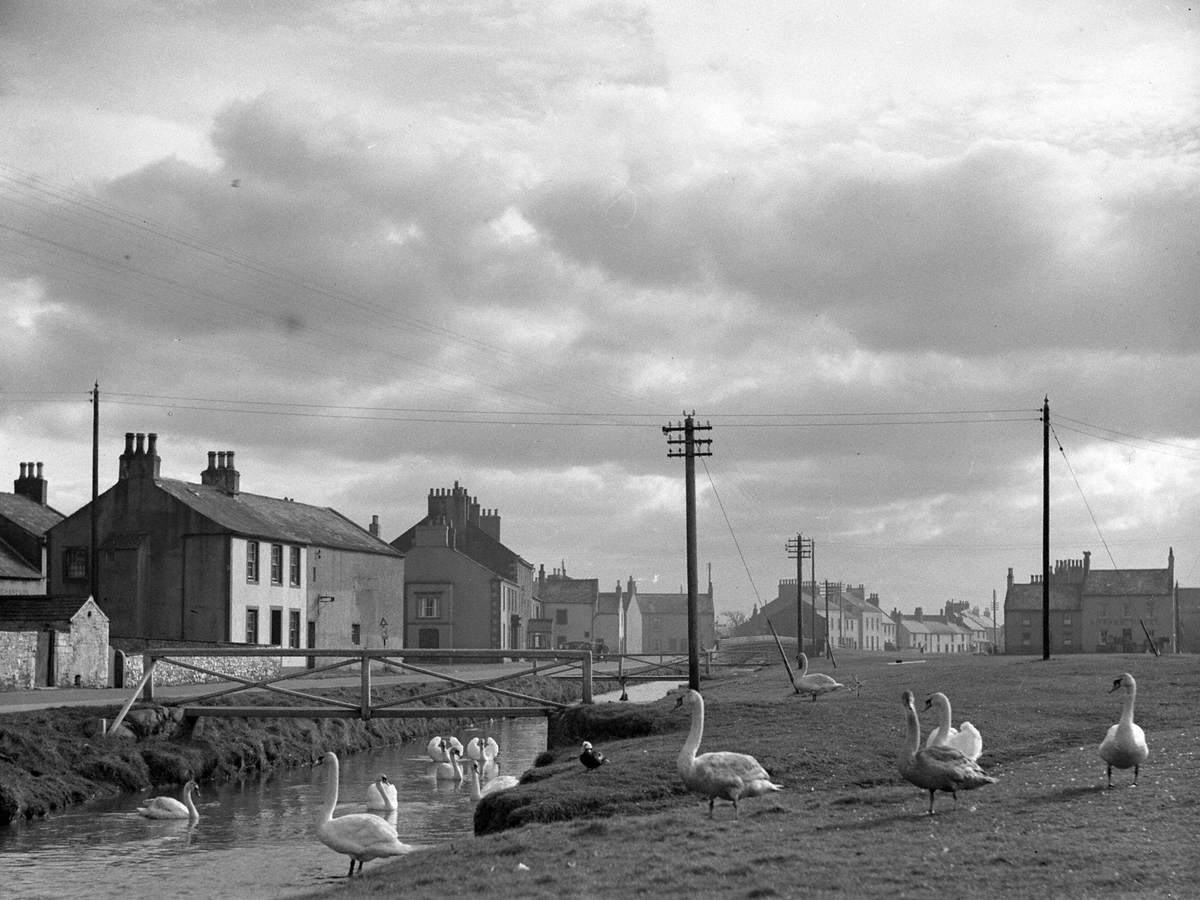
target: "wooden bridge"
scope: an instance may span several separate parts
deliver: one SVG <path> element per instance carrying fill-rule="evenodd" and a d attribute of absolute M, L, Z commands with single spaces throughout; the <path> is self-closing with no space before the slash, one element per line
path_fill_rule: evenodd
<path fill-rule="evenodd" d="M 664 679 L 686 674 L 687 658 L 637 654 L 605 657 L 605 671 L 598 673 L 589 650 L 417 649 L 292 649 L 247 647 L 201 648 L 175 647 L 144 650 L 142 677 L 108 730 L 120 725 L 137 699 L 180 708 L 185 717 L 214 716 L 256 718 L 293 717 L 316 718 L 448 718 L 545 716 L 572 705 L 508 688 L 504 684 L 529 676 L 576 678 L 582 683 L 581 702 L 592 704 L 594 677 L 626 681 Z M 203 677 L 213 689 L 183 698 L 159 699 L 155 697 L 155 673 L 168 667 L 189 670 Z M 296 668 L 259 680 L 237 676 L 218 668 L 221 660 L 251 658 L 294 659 L 310 668 Z M 295 705 L 211 704 L 213 700 L 248 691 L 274 693 L 302 702 Z M 390 685 L 402 680 L 430 688 L 410 696 L 378 702 L 374 695 L 375 674 L 387 679 Z M 339 674 L 357 676 L 358 697 L 353 701 L 313 693 L 317 687 L 334 687 L 328 676 Z M 477 689 L 513 702 L 508 705 L 444 705 L 444 698 Z M 463 671 L 463 667 L 480 667 L 504 663 L 504 672 L 484 671 L 481 678 L 465 677 L 479 672 Z"/>

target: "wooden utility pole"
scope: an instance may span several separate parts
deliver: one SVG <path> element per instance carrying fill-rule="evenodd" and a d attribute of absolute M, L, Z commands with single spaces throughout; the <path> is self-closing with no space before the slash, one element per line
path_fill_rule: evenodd
<path fill-rule="evenodd" d="M 802 565 L 803 555 L 802 549 L 804 544 L 802 534 L 798 533 L 796 538 L 787 540 L 785 547 L 790 559 L 795 559 L 797 564 L 797 608 L 796 612 L 797 630 L 797 653 L 803 652 L 803 639 L 802 595 L 803 575 L 803 569 Z"/>
<path fill-rule="evenodd" d="M 695 437 L 695 431 L 711 431 L 711 424 L 700 426 L 694 424 L 694 413 L 686 414 L 683 421 L 674 425 L 663 426 L 663 433 L 668 436 L 668 457 L 685 457 L 686 528 L 688 615 L 689 688 L 699 691 L 699 639 L 697 597 L 696 520 L 695 475 L 694 461 L 696 456 L 711 456 L 711 439 L 700 439 Z M 683 437 L 675 436 L 682 432 Z"/>
<path fill-rule="evenodd" d="M 99 603 L 98 552 L 98 474 L 99 464 L 98 460 L 99 420 L 99 391 L 98 381 L 94 383 L 91 401 L 93 406 L 92 433 L 92 495 L 90 507 L 89 577 L 90 593 L 94 602 Z"/>
<path fill-rule="evenodd" d="M 1050 509 L 1049 505 L 1050 491 L 1049 466 L 1049 414 L 1048 395 L 1046 395 L 1042 411 L 1043 431 L 1043 520 L 1042 565 L 1043 596 L 1042 625 L 1043 660 L 1049 660 L 1050 656 Z"/>

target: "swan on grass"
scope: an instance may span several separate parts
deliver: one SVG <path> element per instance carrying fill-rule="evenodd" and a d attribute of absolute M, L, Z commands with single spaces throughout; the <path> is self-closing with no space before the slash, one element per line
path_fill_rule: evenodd
<path fill-rule="evenodd" d="M 514 787 L 519 784 L 519 779 L 515 776 L 508 775 L 504 776 L 497 776 L 489 780 L 481 786 L 480 777 L 481 762 L 472 759 L 468 765 L 471 774 L 470 783 L 470 796 L 477 801 L 485 797 Z"/>
<path fill-rule="evenodd" d="M 193 793 L 198 793 L 198 786 L 194 780 L 189 780 L 183 787 L 183 802 L 171 796 L 158 796 L 147 799 L 143 805 L 136 810 L 138 814 L 148 818 L 159 819 L 188 819 L 195 820 L 199 818 L 199 814 L 194 804 Z"/>
<path fill-rule="evenodd" d="M 800 670 L 795 679 L 795 685 L 797 693 L 809 693 L 814 702 L 820 694 L 829 693 L 845 687 L 829 675 L 821 673 L 808 674 L 809 662 L 806 653 L 800 652 L 798 658 Z"/>
<path fill-rule="evenodd" d="M 1149 752 L 1143 729 L 1134 722 L 1134 708 L 1136 696 L 1136 681 L 1130 673 L 1124 673 L 1114 681 L 1109 693 L 1123 689 L 1122 712 L 1120 720 L 1109 728 L 1099 748 L 1100 756 L 1107 764 L 1108 787 L 1112 788 L 1112 771 L 1114 767 L 1121 769 L 1134 768 L 1134 776 L 1132 784 L 1136 786 L 1141 764 L 1147 759 Z"/>
<path fill-rule="evenodd" d="M 394 824 L 373 813 L 352 813 L 334 818 L 333 812 L 337 805 L 339 788 L 339 759 L 333 752 L 327 752 L 323 759 L 329 770 L 323 801 L 315 824 L 318 839 L 333 850 L 349 856 L 350 866 L 347 878 L 354 874 L 356 863 L 360 873 L 365 860 L 397 856 L 408 853 L 412 848 L 399 841 Z"/>
<path fill-rule="evenodd" d="M 709 802 L 709 817 L 713 818 L 715 798 L 732 801 L 735 812 L 735 819 L 739 817 L 739 800 L 781 790 L 782 786 L 771 781 L 769 773 L 754 757 L 747 754 L 727 751 L 709 752 L 697 755 L 704 728 L 704 700 L 699 692 L 690 689 L 678 698 L 675 709 L 688 705 L 691 717 L 690 731 L 677 759 L 677 767 L 684 784 L 689 790 L 707 798 Z"/>
<path fill-rule="evenodd" d="M 398 796 L 396 787 L 385 774 L 381 774 L 377 779 L 368 786 L 366 807 L 370 810 L 376 810 L 393 811 L 398 809 Z"/>
<path fill-rule="evenodd" d="M 958 790 L 969 790 L 994 782 L 995 778 L 986 774 L 975 762 L 953 747 L 937 746 L 920 748 L 920 725 L 912 692 L 906 690 L 901 697 L 905 707 L 906 733 L 898 758 L 898 767 L 902 776 L 911 783 L 928 791 L 930 797 L 929 814 L 933 816 L 935 792 L 940 791 L 951 793 L 956 803 Z"/>
<path fill-rule="evenodd" d="M 924 709 L 937 708 L 940 723 L 929 733 L 925 746 L 948 746 L 957 749 L 970 760 L 977 761 L 982 751 L 982 738 L 980 733 L 972 723 L 965 721 L 956 729 L 952 724 L 952 715 L 950 701 L 944 693 L 936 692 L 927 697 Z"/>

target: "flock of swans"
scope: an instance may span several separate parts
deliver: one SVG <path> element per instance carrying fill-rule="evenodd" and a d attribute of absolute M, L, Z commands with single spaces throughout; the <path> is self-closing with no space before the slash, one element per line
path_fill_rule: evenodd
<path fill-rule="evenodd" d="M 939 691 L 926 697 L 924 709 L 937 711 L 938 724 L 921 744 L 921 727 L 912 691 L 903 691 L 905 733 L 898 757 L 898 771 L 907 781 L 929 793 L 929 815 L 933 815 L 936 792 L 950 793 L 957 804 L 957 793 L 997 782 L 977 764 L 983 747 L 980 731 L 966 720 L 954 727 L 950 700 Z M 674 709 L 687 708 L 691 725 L 677 759 L 677 770 L 686 789 L 708 800 L 708 816 L 713 819 L 716 799 L 732 802 L 735 819 L 739 817 L 739 801 L 784 789 L 751 754 L 726 751 L 698 752 L 703 737 L 705 718 L 704 698 L 697 690 L 687 690 L 679 696 Z M 333 816 L 339 797 L 339 762 L 336 753 L 326 752 L 323 759 L 329 770 L 315 832 L 321 843 L 350 858 L 349 878 L 368 860 L 406 854 L 413 849 L 399 840 L 394 824 L 375 812 L 395 813 L 398 801 L 396 788 L 383 773 L 366 788 L 366 812 Z M 438 780 L 467 781 L 473 801 L 517 785 L 517 777 L 498 775 L 499 748 L 494 739 L 472 739 L 465 747 L 455 738 L 434 737 L 426 747 Z M 1108 788 L 1112 787 L 1112 769 L 1134 769 L 1134 786 L 1149 752 L 1143 729 L 1133 721 L 1137 682 L 1130 673 L 1122 673 L 1108 692 L 1123 691 L 1121 718 L 1108 729 L 1098 751 L 1107 766 Z M 199 815 L 192 796 L 199 791 L 191 779 L 183 787 L 183 800 L 162 796 L 149 798 L 137 813 L 149 818 L 198 820 Z M 814 696 L 842 687 L 833 678 L 807 673 L 807 659 L 803 657 L 800 685 Z M 598 769 L 607 759 L 586 740 L 578 757 L 587 770 Z M 466 776 L 460 761 L 468 759 Z"/>
<path fill-rule="evenodd" d="M 981 733 L 972 723 L 965 721 L 954 727 L 950 702 L 945 694 L 938 691 L 927 696 L 924 709 L 937 711 L 938 723 L 921 746 L 921 725 L 911 690 L 902 694 L 906 730 L 897 761 L 900 774 L 910 783 L 929 792 L 929 814 L 933 815 L 936 792 L 950 793 L 957 804 L 957 793 L 997 782 L 977 764 L 983 748 Z M 750 754 L 724 751 L 698 754 L 704 728 L 704 699 L 698 691 L 688 690 L 679 697 L 675 708 L 688 707 L 691 717 L 690 729 L 677 760 L 678 773 L 687 789 L 707 799 L 711 819 L 716 799 L 731 801 L 737 819 L 740 800 L 782 790 L 762 765 Z M 1098 752 L 1107 765 L 1108 788 L 1112 787 L 1112 769 L 1134 769 L 1133 785 L 1149 752 L 1143 729 L 1133 722 L 1137 683 L 1131 674 L 1125 673 L 1115 680 L 1109 692 L 1124 691 L 1121 719 L 1109 728 Z M 807 659 L 801 654 L 802 677 L 811 681 L 797 683 L 798 693 L 812 691 L 814 696 L 841 687 L 832 678 L 807 674 Z"/>

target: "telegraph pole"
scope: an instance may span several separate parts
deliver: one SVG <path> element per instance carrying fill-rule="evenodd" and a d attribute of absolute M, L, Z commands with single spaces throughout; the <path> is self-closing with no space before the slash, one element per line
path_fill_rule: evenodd
<path fill-rule="evenodd" d="M 93 406 L 92 437 L 92 497 L 90 507 L 89 575 L 91 596 L 94 602 L 100 603 L 98 571 L 98 513 L 97 502 L 98 498 L 99 464 L 98 460 L 99 420 L 99 391 L 98 381 L 94 383 L 91 401 Z"/>
<path fill-rule="evenodd" d="M 786 547 L 789 557 L 797 560 L 797 650 L 798 654 L 804 651 L 803 633 L 804 635 L 802 612 L 803 560 L 808 559 L 812 560 L 814 556 L 813 538 L 805 539 L 798 533 L 796 539 L 788 539 Z M 814 570 L 813 581 L 815 586 L 815 572 Z M 812 628 L 815 632 L 815 621 Z"/>
<path fill-rule="evenodd" d="M 711 439 L 695 438 L 695 431 L 711 431 L 711 424 L 700 426 L 694 424 L 694 412 L 685 415 L 683 422 L 662 427 L 663 433 L 667 435 L 668 457 L 685 457 L 686 533 L 688 602 L 689 688 L 699 691 L 699 635 L 697 601 L 698 583 L 696 548 L 695 456 L 711 456 Z M 682 431 L 683 437 L 678 436 Z"/>
<path fill-rule="evenodd" d="M 1048 395 L 1046 395 L 1042 411 L 1043 431 L 1043 518 L 1042 571 L 1043 593 L 1042 628 L 1043 660 L 1050 660 L 1050 513 L 1049 504 L 1050 490 L 1049 467 L 1049 414 Z"/>

